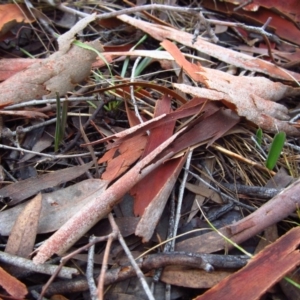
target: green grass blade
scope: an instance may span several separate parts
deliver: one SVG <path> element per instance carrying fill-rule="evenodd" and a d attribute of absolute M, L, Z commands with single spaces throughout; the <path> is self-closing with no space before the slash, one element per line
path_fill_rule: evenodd
<path fill-rule="evenodd" d="M 121 77 L 125 77 L 126 72 L 129 64 L 130 57 L 126 57 L 126 58 L 123 65 L 121 73 Z M 133 50 L 141 44 L 147 39 L 148 35 L 144 35 L 137 43 L 137 44 L 133 46 L 130 50 L 132 51 Z"/>
<path fill-rule="evenodd" d="M 280 132 L 276 134 L 270 148 L 266 162 L 266 167 L 270 170 L 272 170 L 275 166 L 280 156 L 281 152 L 283 148 L 286 137 L 286 135 L 284 132 Z"/>
<path fill-rule="evenodd" d="M 58 93 L 56 93 L 56 108 L 57 118 L 55 132 L 55 143 L 54 148 L 55 152 L 58 151 L 59 146 L 61 139 L 61 106 L 60 97 Z"/>
<path fill-rule="evenodd" d="M 258 128 L 257 132 L 256 130 L 256 141 L 259 146 L 263 145 L 262 144 L 263 132 L 261 128 Z"/>
<path fill-rule="evenodd" d="M 141 62 L 137 68 L 136 67 L 135 73 L 135 77 L 139 76 L 143 71 L 149 64 L 151 62 L 152 58 L 148 57 L 145 57 Z M 156 50 L 161 50 L 164 48 L 160 46 L 160 47 L 155 50 L 158 51 Z"/>
<path fill-rule="evenodd" d="M 54 148 L 55 152 L 58 151 L 60 145 L 63 139 L 67 121 L 68 105 L 68 101 L 64 101 L 63 103 L 62 110 L 61 109 L 61 103 L 60 98 L 58 93 L 56 93 L 56 105 L 57 117 L 55 133 L 55 139 Z"/>
<path fill-rule="evenodd" d="M 101 53 L 91 46 L 81 42 L 77 40 L 73 41 L 73 44 L 82 48 L 85 49 L 93 51 L 103 60 L 106 65 L 108 69 L 112 79 L 113 79 L 113 77 L 111 69 L 109 65 L 109 64 L 105 58 Z"/>
<path fill-rule="evenodd" d="M 61 139 L 60 143 L 61 142 L 64 136 L 66 126 L 67 122 L 68 106 L 68 101 L 66 101 L 68 100 L 64 101 L 62 107 L 61 124 L 61 131 L 60 129 L 61 135 Z"/>
<path fill-rule="evenodd" d="M 19 47 L 20 51 L 29 57 L 33 59 L 36 58 L 34 56 L 29 53 L 29 52 L 24 49 L 20 47 L 20 49 Z"/>

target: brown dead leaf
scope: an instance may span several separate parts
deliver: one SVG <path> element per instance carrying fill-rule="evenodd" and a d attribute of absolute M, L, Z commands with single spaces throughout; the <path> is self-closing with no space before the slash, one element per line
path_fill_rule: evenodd
<path fill-rule="evenodd" d="M 160 126 L 164 126 L 170 122 L 196 114 L 197 115 L 201 110 L 205 101 L 201 98 L 195 97 L 191 101 L 187 102 L 175 111 L 168 114 L 164 114 L 147 121 L 143 123 L 117 133 L 110 136 L 94 142 L 89 143 L 92 145 L 98 144 L 110 140 L 115 139 L 115 141 L 107 146 L 109 148 L 115 147 L 130 138 L 134 135 L 137 135 L 146 131 Z M 215 104 L 210 104 L 205 106 L 205 117 L 215 112 L 219 109 Z"/>
<path fill-rule="evenodd" d="M 220 195 L 214 191 L 208 188 L 205 184 L 201 183 L 193 184 L 187 182 L 185 186 L 187 190 L 188 190 L 194 193 L 202 196 L 206 198 L 208 198 L 216 203 L 221 204 L 223 203 L 223 201 Z"/>
<path fill-rule="evenodd" d="M 38 153 L 40 153 L 52 145 L 53 141 L 53 137 L 55 134 L 55 125 L 47 127 L 47 128 L 42 135 L 38 140 L 35 139 L 36 141 L 32 147 L 32 151 Z M 24 162 L 37 155 L 33 153 L 24 153 L 24 157 L 23 155 L 21 159 L 19 159 L 19 163 L 20 163 Z M 35 137 L 36 139 L 36 134 Z"/>
<path fill-rule="evenodd" d="M 8 205 L 13 205 L 31 196 L 44 189 L 55 186 L 62 183 L 73 179 L 78 177 L 88 170 L 92 166 L 93 162 L 88 163 L 88 164 L 64 169 L 39 176 L 35 178 L 29 178 L 9 185 L 1 189 L 0 190 L 0 197 L 9 197 L 13 200 Z"/>
<path fill-rule="evenodd" d="M 39 234 L 56 231 L 58 229 L 77 212 L 81 210 L 87 204 L 86 198 L 92 193 L 101 189 L 105 190 L 109 182 L 97 179 L 88 179 L 83 181 L 82 181 L 63 189 L 58 190 L 51 193 L 42 194 L 42 205 L 38 227 L 37 232 Z M 25 202 L 6 210 L 0 212 L 0 234 L 3 236 L 8 236 L 12 229 L 13 225 L 17 218 L 22 212 L 27 204 L 27 202 Z"/>
<path fill-rule="evenodd" d="M 48 116 L 45 114 L 40 112 L 34 111 L 25 111 L 27 110 L 21 111 L 14 111 L 4 110 L 0 110 L 0 115 L 6 115 L 17 116 L 21 116 L 27 118 L 46 118 L 47 120 Z"/>
<path fill-rule="evenodd" d="M 208 146 L 210 145 L 219 138 L 225 135 L 234 126 L 238 123 L 240 119 L 235 113 L 230 110 L 226 110 L 220 109 L 214 106 L 212 102 L 207 102 L 202 116 L 189 124 L 184 134 L 178 137 L 170 147 L 160 154 L 165 155 L 169 151 L 174 151 L 175 154 L 189 147 L 195 147 L 197 144 L 206 142 Z"/>
<path fill-rule="evenodd" d="M 9 274 L 4 270 L 0 267 L 0 286 L 1 286 L 15 299 L 24 299 L 25 295 L 28 293 L 26 286 L 21 282 L 17 279 Z"/>
<path fill-rule="evenodd" d="M 299 245 L 300 233 L 300 227 L 295 227 L 275 242 L 267 247 L 253 258 L 245 267 L 225 279 L 208 291 L 194 299 L 201 300 L 228 299 L 237 299 L 250 300 L 259 299 L 267 290 L 281 279 L 290 271 L 300 264 L 300 254 L 299 250 L 296 250 Z"/>
<path fill-rule="evenodd" d="M 243 117 L 265 130 L 273 132 L 284 131 L 292 135 L 300 135 L 300 131 L 290 125 L 286 122 L 289 118 L 288 113 L 288 109 L 284 106 L 272 101 L 277 101 L 285 97 L 300 95 L 300 89 L 291 87 L 278 82 L 273 82 L 264 77 L 257 77 L 235 76 L 228 73 L 213 69 L 206 68 L 198 66 L 187 61 L 179 49 L 171 42 L 165 40 L 162 45 L 174 58 L 177 63 L 195 80 L 204 84 L 207 89 L 195 87 L 183 84 L 173 84 L 177 89 L 197 97 L 205 97 L 211 100 L 220 100 L 227 106 L 237 112 L 239 116 Z"/>
<path fill-rule="evenodd" d="M 169 266 L 164 269 L 161 278 L 161 280 L 166 283 L 173 285 L 194 288 L 210 288 L 216 285 L 222 280 L 232 274 L 232 272 L 226 271 L 219 271 L 209 272 L 202 270 L 196 269 L 192 269 L 187 267 L 181 266 Z M 222 298 L 225 299 L 227 298 Z"/>
<path fill-rule="evenodd" d="M 21 4 L 4 4 L 0 5 L 0 37 L 6 33 L 14 26 L 18 23 L 30 23 L 34 21 L 34 19 L 28 11 L 25 5 Z"/>
<path fill-rule="evenodd" d="M 6 245 L 5 252 L 22 257 L 26 258 L 32 252 L 36 237 L 38 225 L 42 204 L 42 197 L 40 192 L 39 194 L 29 201 L 17 218 L 9 237 Z"/>
<path fill-rule="evenodd" d="M 49 98 L 56 97 L 56 93 L 62 96 L 71 91 L 77 84 L 81 82 L 89 75 L 92 64 L 96 59 L 97 55 L 94 51 L 88 50 L 78 46 L 71 45 L 75 35 L 78 31 L 83 29 L 87 24 L 95 19 L 95 14 L 79 21 L 73 28 L 58 38 L 59 50 L 53 54 L 48 58 L 33 64 L 24 70 L 10 77 L 5 81 L 0 84 L 1 94 L 0 107 L 25 101 L 34 99 Z M 104 51 L 99 41 L 97 40 L 86 44 L 100 52 Z"/>

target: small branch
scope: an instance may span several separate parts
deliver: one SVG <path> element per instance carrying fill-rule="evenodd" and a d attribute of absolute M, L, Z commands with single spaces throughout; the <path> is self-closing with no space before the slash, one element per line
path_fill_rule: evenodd
<path fill-rule="evenodd" d="M 234 192 L 245 194 L 252 196 L 252 197 L 267 198 L 269 199 L 272 198 L 285 189 L 281 188 L 271 188 L 256 186 L 250 186 L 238 184 L 234 184 L 224 183 L 222 185 L 227 188 Z"/>
<path fill-rule="evenodd" d="M 34 264 L 31 260 L 27 259 L 17 256 L 4 252 L 0 251 L 0 262 L 6 263 L 13 266 L 20 267 L 29 271 L 31 271 L 44 274 L 51 275 L 55 273 L 57 269 L 57 266 L 48 264 L 38 265 Z M 79 275 L 78 270 L 73 268 L 65 267 L 63 267 L 59 273 L 57 275 L 58 277 L 63 278 L 70 279 L 75 275 Z"/>
<path fill-rule="evenodd" d="M 7 106 L 2 109 L 4 110 L 8 110 L 25 107 L 32 106 L 34 106 L 44 104 L 49 104 L 53 103 L 53 104 L 57 102 L 57 100 L 53 98 L 49 99 L 37 100 L 32 100 L 16 104 Z M 87 97 L 76 97 L 64 98 L 60 98 L 60 102 L 64 102 L 67 101 L 72 102 L 76 102 L 85 101 L 83 102 L 90 101 L 98 101 L 97 97 L 89 96 Z"/>
<path fill-rule="evenodd" d="M 205 262 L 211 265 L 215 268 L 230 269 L 240 269 L 248 263 L 249 257 L 242 255 L 227 255 L 207 254 L 184 252 L 174 252 L 170 253 L 158 253 L 144 257 L 143 261 L 138 263 L 138 265 L 145 273 L 151 270 L 150 266 L 156 268 L 161 268 L 167 266 L 169 262 L 173 265 L 179 265 L 184 266 L 186 263 L 196 269 Z M 61 294 L 69 292 L 76 289 L 77 292 L 88 290 L 88 283 L 84 278 L 81 277 L 68 280 L 53 282 L 49 287 L 46 294 L 49 296 L 59 293 Z M 119 267 L 108 270 L 105 275 L 105 285 L 110 285 L 136 276 L 135 270 L 128 263 Z M 41 286 L 35 286 L 31 288 L 40 292 Z M 166 257 L 171 256 L 171 259 Z"/>
<path fill-rule="evenodd" d="M 298 196 L 300 192 L 300 178 L 298 180 L 285 189 L 254 212 L 236 223 L 225 226 L 219 230 L 220 233 L 226 236 L 234 242 L 239 244 L 260 233 L 268 227 L 281 221 L 295 211 L 300 205 L 300 199 Z M 232 247 L 216 232 L 210 232 L 194 238 L 192 244 L 187 240 L 177 243 L 176 248 L 183 251 L 187 247 L 193 251 L 202 252 L 202 251 L 209 252 L 213 252 L 218 251 L 227 247 Z M 210 244 L 205 244 L 206 240 L 210 240 Z"/>
<path fill-rule="evenodd" d="M 114 11 L 109 13 L 103 13 L 96 16 L 97 19 L 100 20 L 116 17 L 120 15 L 126 14 L 130 14 L 138 12 L 153 10 L 167 11 L 165 10 L 181 13 L 190 13 L 195 15 L 196 16 L 198 11 L 202 9 L 200 8 L 196 8 L 194 9 L 186 7 L 179 7 L 167 5 L 153 4 L 148 4 L 150 5 L 137 6 L 129 8 L 126 8 L 118 11 Z M 55 5 L 57 9 L 59 9 L 63 11 L 83 17 L 87 17 L 91 14 L 84 13 L 71 8 L 66 6 L 62 4 L 58 4 L 60 5 Z"/>

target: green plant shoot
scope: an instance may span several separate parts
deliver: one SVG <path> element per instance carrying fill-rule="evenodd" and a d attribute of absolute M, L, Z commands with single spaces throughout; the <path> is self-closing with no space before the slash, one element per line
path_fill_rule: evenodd
<path fill-rule="evenodd" d="M 63 103 L 62 111 L 61 108 L 61 103 L 60 98 L 58 93 L 56 93 L 56 101 L 57 117 L 55 133 L 55 143 L 54 148 L 55 152 L 58 151 L 59 146 L 61 143 L 64 137 L 64 133 L 67 119 L 68 103 L 69 102 L 65 101 Z"/>
<path fill-rule="evenodd" d="M 261 128 L 258 128 L 256 132 L 256 141 L 259 146 L 263 145 L 262 144 L 263 132 Z"/>
<path fill-rule="evenodd" d="M 279 158 L 285 142 L 286 136 L 287 135 L 283 132 L 280 132 L 276 134 L 271 145 L 266 162 L 266 167 L 270 170 L 272 170 L 275 166 Z"/>

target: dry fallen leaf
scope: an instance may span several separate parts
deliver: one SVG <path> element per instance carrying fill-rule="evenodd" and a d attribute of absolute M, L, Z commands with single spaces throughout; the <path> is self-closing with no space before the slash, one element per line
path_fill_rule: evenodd
<path fill-rule="evenodd" d="M 267 19 L 271 18 L 266 30 L 273 33 L 277 36 L 294 44 L 299 44 L 299 29 L 297 25 L 299 21 L 299 4 L 298 0 L 290 0 L 286 1 L 278 0 L 253 0 L 247 5 L 242 8 L 243 9 L 233 10 L 244 1 L 229 0 L 223 1 L 218 1 L 217 5 L 212 0 L 206 0 L 201 3 L 204 8 L 214 11 L 219 12 L 243 21 L 243 23 L 248 23 L 254 24 L 259 27 L 264 25 Z M 236 5 L 232 5 L 225 2 L 230 2 Z"/>
<path fill-rule="evenodd" d="M 87 197 L 92 193 L 100 189 L 104 190 L 109 182 L 97 179 L 88 179 L 65 188 L 49 193 L 42 194 L 42 205 L 39 222 L 37 230 L 37 234 L 52 232 L 58 229 L 77 212 L 81 210 L 86 204 Z M 3 236 L 8 236 L 12 229 L 14 223 L 18 216 L 24 209 L 28 202 L 25 202 L 6 210 L 0 212 L 0 234 Z"/>
<path fill-rule="evenodd" d="M 8 32 L 12 27 L 18 23 L 30 23 L 34 20 L 30 13 L 28 11 L 25 5 L 19 4 L 3 4 L 1 5 L 0 6 L 0 36 L 1 36 Z"/>
<path fill-rule="evenodd" d="M 13 227 L 9 237 L 6 245 L 5 252 L 26 258 L 32 252 L 36 237 L 39 219 L 41 210 L 42 202 L 42 197 L 40 192 L 39 194 L 29 201 L 22 211 L 19 215 Z"/>
<path fill-rule="evenodd" d="M 48 116 L 46 114 L 36 111 L 25 110 L 21 111 L 14 111 L 4 110 L 0 110 L 0 115 L 6 115 L 17 116 L 21 116 L 27 118 L 46 118 L 47 120 Z"/>
<path fill-rule="evenodd" d="M 192 269 L 188 267 L 184 266 L 167 266 L 163 271 L 161 281 L 173 285 L 188 287 L 193 288 L 200 288 L 204 289 L 210 288 L 217 284 L 222 280 L 233 273 L 229 271 L 222 271 L 218 270 L 211 273 L 203 270 L 197 269 Z M 227 298 L 222 298 L 225 299 Z"/>
<path fill-rule="evenodd" d="M 26 286 L 21 282 L 19 280 L 12 276 L 0 267 L 0 286 L 2 286 L 13 298 L 14 299 L 24 299 L 24 297 L 28 292 Z"/>
<path fill-rule="evenodd" d="M 92 166 L 93 162 L 83 165 L 67 168 L 57 171 L 48 173 L 34 178 L 30 178 L 17 182 L 11 184 L 4 187 L 0 190 L 0 196 L 4 198 L 9 196 L 11 200 L 8 205 L 14 205 L 23 200 L 37 193 L 44 189 L 51 187 L 57 186 L 57 185 L 68 181 L 78 177 L 84 173 Z"/>

